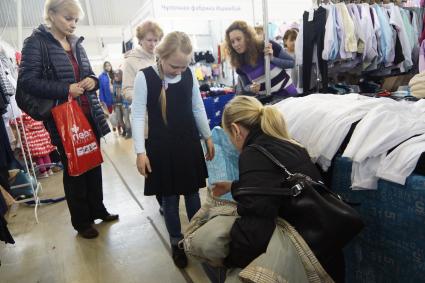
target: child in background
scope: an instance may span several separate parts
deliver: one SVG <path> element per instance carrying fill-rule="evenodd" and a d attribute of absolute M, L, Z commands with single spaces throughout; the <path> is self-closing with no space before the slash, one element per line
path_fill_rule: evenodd
<path fill-rule="evenodd" d="M 123 105 L 122 84 L 122 72 L 119 68 L 118 70 L 114 71 L 113 84 L 113 94 L 112 92 L 113 100 L 113 110 L 115 113 L 117 122 L 118 134 L 121 134 L 122 136 L 126 136 L 126 128 L 123 119 Z"/>
<path fill-rule="evenodd" d="M 294 29 L 290 29 L 285 32 L 283 39 L 285 51 L 293 57 L 295 57 L 295 42 L 297 38 L 298 34 L 298 32 Z"/>
<path fill-rule="evenodd" d="M 284 46 L 284 50 L 291 56 L 295 59 L 295 42 L 297 38 L 299 32 L 295 29 L 290 29 L 285 32 L 283 39 Z M 290 68 L 286 69 L 287 73 L 289 73 L 292 79 L 293 83 L 297 88 L 298 92 L 303 92 L 299 89 L 300 80 L 298 79 L 302 77 L 302 73 L 299 67 L 300 66 L 294 66 L 294 68 Z"/>
<path fill-rule="evenodd" d="M 111 63 L 107 61 L 105 61 L 103 67 L 103 71 L 101 75 L 99 77 L 99 98 L 101 102 L 105 105 L 108 110 L 109 113 L 111 114 L 113 110 L 112 104 L 113 102 L 112 93 L 111 95 L 112 89 L 113 71 Z"/>

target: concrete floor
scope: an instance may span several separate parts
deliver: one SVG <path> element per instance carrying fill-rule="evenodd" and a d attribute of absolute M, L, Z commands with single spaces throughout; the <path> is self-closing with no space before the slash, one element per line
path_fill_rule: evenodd
<path fill-rule="evenodd" d="M 143 196 L 143 178 L 138 174 L 135 164 L 135 156 L 131 140 L 125 140 L 112 133 L 102 145 L 105 161 L 103 166 L 104 186 L 104 201 L 109 212 L 120 214 L 120 221 L 110 224 L 99 223 L 95 225 L 101 234 L 97 239 L 89 240 L 77 236 L 71 225 L 66 202 L 41 206 L 38 211 L 39 223 L 35 222 L 33 208 L 25 205 L 14 206 L 7 216 L 8 226 L 16 241 L 16 245 L 6 245 L 0 242 L 0 283 L 134 283 L 164 283 L 168 282 L 177 283 L 193 282 L 198 283 L 209 282 L 198 263 L 191 261 L 184 271 L 175 267 L 170 256 L 168 236 L 163 219 L 158 210 L 158 205 L 155 198 Z M 62 173 L 57 174 L 42 181 L 43 187 L 42 198 L 63 196 Z M 184 202 L 181 202 L 181 215 L 183 226 L 188 222 L 184 212 Z M 205 196 L 204 189 L 200 195 Z"/>

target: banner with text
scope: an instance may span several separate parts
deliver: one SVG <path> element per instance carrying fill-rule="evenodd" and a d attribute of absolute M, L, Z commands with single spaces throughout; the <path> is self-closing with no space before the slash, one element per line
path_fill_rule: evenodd
<path fill-rule="evenodd" d="M 197 0 L 186 0 L 182 1 L 172 0 L 162 0 L 158 1 L 154 1 L 154 14 L 155 18 L 172 18 L 213 20 L 220 19 L 234 19 L 249 20 L 253 18 L 252 1 L 242 0 L 233 0 L 228 3 L 223 1 L 205 0 L 201 1 Z"/>

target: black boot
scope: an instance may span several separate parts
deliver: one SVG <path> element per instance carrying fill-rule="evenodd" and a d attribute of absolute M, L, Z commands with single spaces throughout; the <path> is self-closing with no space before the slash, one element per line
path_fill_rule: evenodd
<path fill-rule="evenodd" d="M 188 264 L 188 261 L 185 253 L 183 249 L 180 248 L 176 245 L 172 245 L 172 257 L 175 265 L 179 268 L 186 268 Z"/>
<path fill-rule="evenodd" d="M 87 229 L 78 230 L 78 234 L 82 237 L 88 239 L 92 239 L 96 238 L 99 234 L 97 230 L 90 226 L 91 227 L 85 228 Z"/>
<path fill-rule="evenodd" d="M 102 221 L 106 222 L 110 222 L 115 221 L 119 219 L 119 215 L 117 214 L 109 214 L 101 218 L 102 220 Z"/>

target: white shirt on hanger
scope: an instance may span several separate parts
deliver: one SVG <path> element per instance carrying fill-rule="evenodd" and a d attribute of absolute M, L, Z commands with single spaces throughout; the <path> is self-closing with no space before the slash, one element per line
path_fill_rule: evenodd
<path fill-rule="evenodd" d="M 412 52 L 413 48 L 411 45 L 406 29 L 405 29 L 403 20 L 401 15 L 400 8 L 392 3 L 383 5 L 390 13 L 390 24 L 395 25 L 402 48 L 405 61 L 399 65 L 402 72 L 406 71 L 413 66 L 412 57 Z"/>

